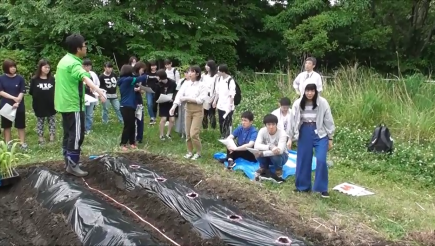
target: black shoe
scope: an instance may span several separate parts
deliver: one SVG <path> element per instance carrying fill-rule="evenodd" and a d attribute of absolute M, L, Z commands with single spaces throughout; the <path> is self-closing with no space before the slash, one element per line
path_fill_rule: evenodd
<path fill-rule="evenodd" d="M 324 198 L 329 198 L 330 197 L 329 192 L 321 192 L 321 197 Z"/>
<path fill-rule="evenodd" d="M 309 190 L 301 190 L 295 189 L 294 192 L 297 193 L 309 193 L 312 191 L 308 189 Z"/>

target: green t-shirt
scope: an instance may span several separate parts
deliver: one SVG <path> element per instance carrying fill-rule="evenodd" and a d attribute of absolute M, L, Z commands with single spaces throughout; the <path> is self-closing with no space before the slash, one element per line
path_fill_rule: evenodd
<path fill-rule="evenodd" d="M 85 104 L 84 97 L 85 99 L 85 87 L 83 84 L 83 79 L 86 75 L 86 77 L 91 78 L 90 74 L 83 69 L 82 64 L 82 59 L 72 54 L 68 53 L 58 62 L 55 78 L 56 83 L 55 94 L 55 110 L 61 113 L 74 112 L 79 112 L 84 110 Z M 80 99 L 82 107 L 80 110 Z"/>

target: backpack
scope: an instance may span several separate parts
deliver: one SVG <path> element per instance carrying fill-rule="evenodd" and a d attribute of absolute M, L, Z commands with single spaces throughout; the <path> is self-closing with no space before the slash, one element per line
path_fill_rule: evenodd
<path fill-rule="evenodd" d="M 381 153 L 392 153 L 393 151 L 393 140 L 391 137 L 389 129 L 384 124 L 380 124 L 380 125 L 376 127 L 373 133 L 370 143 L 368 143 L 368 152 Z"/>
<path fill-rule="evenodd" d="M 176 74 L 177 68 L 174 68 L 173 70 L 174 76 L 174 80 L 176 80 Z"/>
<path fill-rule="evenodd" d="M 234 99 L 234 105 L 236 106 L 240 104 L 242 98 L 241 91 L 241 90 L 237 82 L 231 77 L 228 81 L 227 84 L 228 82 L 228 88 L 229 90 L 229 85 L 231 80 L 233 80 L 236 86 L 236 93 Z"/>

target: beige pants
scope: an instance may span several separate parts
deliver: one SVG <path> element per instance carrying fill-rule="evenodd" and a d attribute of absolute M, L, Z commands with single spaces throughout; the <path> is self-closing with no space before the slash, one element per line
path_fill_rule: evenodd
<path fill-rule="evenodd" d="M 201 145 L 201 141 L 199 135 L 201 130 L 203 117 L 204 117 L 203 106 L 195 103 L 186 103 L 185 110 L 185 122 L 186 140 L 187 148 L 189 152 L 193 152 L 193 147 L 195 147 L 197 153 L 201 153 L 202 146 Z"/>

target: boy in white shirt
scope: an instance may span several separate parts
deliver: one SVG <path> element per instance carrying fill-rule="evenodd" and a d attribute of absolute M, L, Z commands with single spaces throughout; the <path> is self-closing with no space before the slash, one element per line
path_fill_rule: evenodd
<path fill-rule="evenodd" d="M 216 86 L 216 93 L 215 98 L 213 103 L 213 107 L 218 109 L 219 122 L 221 138 L 224 139 L 229 136 L 231 132 L 232 122 L 232 118 L 235 107 L 234 104 L 234 98 L 236 94 L 236 84 L 233 78 L 229 74 L 229 70 L 227 64 L 221 64 L 218 68 L 218 74 L 220 78 Z"/>
<path fill-rule="evenodd" d="M 308 57 L 305 61 L 305 71 L 299 74 L 296 78 L 293 83 L 293 86 L 295 90 L 298 95 L 303 95 L 305 91 L 301 91 L 305 88 L 305 84 L 309 81 L 312 83 L 316 84 L 317 90 L 320 93 L 323 89 L 323 85 L 321 76 L 317 72 L 313 71 L 316 65 L 316 58 L 312 57 Z"/>
<path fill-rule="evenodd" d="M 261 128 L 258 133 L 257 138 L 254 145 L 254 149 L 259 150 L 255 155 L 261 167 L 256 171 L 255 175 L 255 179 L 258 180 L 260 176 L 265 174 L 269 170 L 269 166 L 274 166 L 275 171 L 275 175 L 279 177 L 282 176 L 282 169 L 285 164 L 288 160 L 287 139 L 287 135 L 284 130 L 277 127 L 278 119 L 275 115 L 271 114 L 267 114 L 263 120 L 265 127 Z M 283 181 L 280 177 L 280 181 Z"/>
<path fill-rule="evenodd" d="M 175 81 L 179 81 L 180 79 L 180 75 L 179 71 L 175 68 L 172 67 L 172 62 L 168 59 L 167 58 L 164 62 L 166 70 L 167 78 L 168 78 Z"/>
<path fill-rule="evenodd" d="M 290 131 L 291 109 L 291 102 L 289 98 L 285 97 L 280 100 L 279 105 L 280 103 L 280 107 L 272 112 L 272 114 L 276 116 L 278 119 L 278 128 L 283 129 L 286 133 L 288 135 Z"/>

